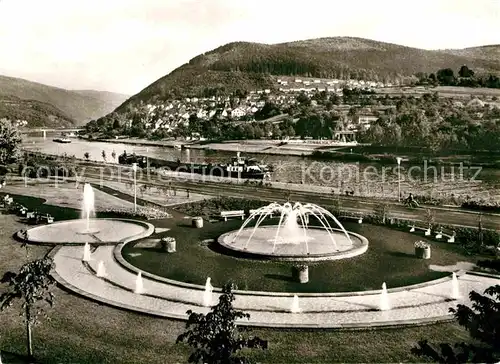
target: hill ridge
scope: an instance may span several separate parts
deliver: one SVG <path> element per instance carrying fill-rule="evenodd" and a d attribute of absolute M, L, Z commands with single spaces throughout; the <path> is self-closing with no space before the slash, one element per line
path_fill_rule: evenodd
<path fill-rule="evenodd" d="M 114 93 L 113 92 L 92 90 L 79 92 L 41 83 L 23 78 L 4 75 L 0 75 L 0 96 L 13 96 L 18 97 L 23 100 L 31 100 L 48 103 L 61 111 L 78 124 L 81 125 L 87 121 L 101 117 L 112 111 L 124 101 L 128 98 L 128 96 Z"/>
<path fill-rule="evenodd" d="M 323 37 L 282 43 L 270 44 L 242 41 L 229 42 L 192 58 L 186 63 L 152 83 L 120 105 L 115 111 L 121 112 L 138 102 L 153 102 L 174 97 L 195 96 L 208 96 L 214 93 L 229 93 L 241 89 L 246 91 L 277 87 L 275 79 L 280 76 L 295 76 L 340 79 L 361 79 L 388 83 L 405 82 L 415 79 L 415 74 L 419 72 L 432 73 L 444 68 L 451 68 L 457 71 L 465 63 L 478 74 L 485 73 L 500 74 L 500 57 L 495 56 L 500 52 L 500 47 L 482 48 L 450 51 L 422 49 L 357 37 Z"/>

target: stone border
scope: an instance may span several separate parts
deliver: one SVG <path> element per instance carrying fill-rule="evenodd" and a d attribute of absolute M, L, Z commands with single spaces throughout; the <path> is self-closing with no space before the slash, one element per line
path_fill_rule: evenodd
<path fill-rule="evenodd" d="M 125 269 L 135 274 L 141 273 L 143 277 L 160 282 L 180 287 L 183 287 L 202 291 L 206 288 L 203 286 L 170 279 L 153 274 L 138 268 L 126 261 L 123 257 L 122 250 L 128 242 L 117 245 L 113 251 L 113 259 Z M 381 290 L 374 290 L 347 292 L 317 293 L 294 293 L 284 292 L 262 291 L 238 290 L 233 290 L 233 293 L 241 295 L 275 296 L 280 297 L 292 297 L 296 295 L 300 297 L 338 297 L 359 296 L 380 294 Z M 417 284 L 393 288 L 387 289 L 388 293 L 421 288 L 447 281 L 451 280 L 451 277 L 445 277 Z M 465 270 L 461 270 L 455 273 L 458 276 L 469 274 Z M 214 287 L 213 292 L 221 293 L 223 289 Z"/>
<path fill-rule="evenodd" d="M 147 229 L 145 231 L 135 235 L 123 238 L 119 241 L 115 242 L 93 242 L 90 244 L 101 245 L 112 245 L 122 243 L 129 243 L 129 242 L 145 238 L 154 234 L 155 229 L 154 225 L 148 222 L 139 220 L 120 218 L 100 218 L 97 220 L 110 220 L 119 221 L 142 226 Z M 28 238 L 23 237 L 19 230 L 14 236 L 20 241 L 32 244 L 49 245 L 83 245 L 83 243 L 71 242 L 62 243 L 54 242 L 49 242 L 36 240 L 32 240 Z M 49 225 L 51 226 L 68 223 L 72 221 L 76 221 L 77 219 L 72 220 L 65 220 L 56 222 Z M 42 229 L 47 225 L 42 225 L 40 226 L 36 226 L 32 228 L 27 230 L 29 236 L 29 231 L 35 229 Z"/>
<path fill-rule="evenodd" d="M 353 242 L 354 243 L 352 248 L 344 251 L 321 254 L 320 253 L 307 255 L 301 254 L 294 255 L 280 254 L 268 254 L 255 251 L 251 251 L 238 248 L 234 248 L 231 244 L 226 242 L 225 239 L 228 235 L 233 234 L 238 230 L 233 230 L 219 236 L 217 239 L 218 244 L 224 248 L 239 255 L 239 257 L 246 258 L 251 258 L 264 260 L 279 261 L 315 262 L 319 261 L 336 260 L 351 258 L 365 253 L 368 249 L 369 242 L 367 238 L 359 234 L 348 231 L 347 232 L 349 236 L 353 236 L 361 240 L 357 244 Z M 276 227 L 278 225 L 264 225 L 266 226 L 258 227 L 263 229 Z M 312 226 L 307 228 L 309 229 L 324 230 L 320 227 Z M 330 230 L 345 233 L 342 229 L 335 228 Z M 248 227 L 243 230 L 253 229 L 253 227 Z"/>

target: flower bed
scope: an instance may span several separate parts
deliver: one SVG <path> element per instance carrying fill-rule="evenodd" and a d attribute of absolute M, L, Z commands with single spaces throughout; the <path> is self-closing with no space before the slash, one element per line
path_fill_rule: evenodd
<path fill-rule="evenodd" d="M 190 216 L 200 216 L 208 219 L 213 216 L 219 215 L 221 211 L 245 210 L 246 214 L 249 210 L 259 208 L 268 204 L 268 203 L 262 201 L 237 198 L 223 197 L 180 205 L 173 208 Z"/>
<path fill-rule="evenodd" d="M 112 208 L 98 211 L 104 213 L 111 214 L 117 217 L 130 218 L 144 219 L 146 220 L 168 218 L 172 216 L 166 211 L 160 209 L 149 207 L 138 207 L 136 211 L 128 209 L 120 209 Z"/>

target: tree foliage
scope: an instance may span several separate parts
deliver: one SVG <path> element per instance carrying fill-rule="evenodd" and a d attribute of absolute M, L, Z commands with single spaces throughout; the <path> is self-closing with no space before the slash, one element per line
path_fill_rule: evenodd
<path fill-rule="evenodd" d="M 460 304 L 455 308 L 450 308 L 450 311 L 454 316 L 460 325 L 464 327 L 469 333 L 471 338 L 470 343 L 463 342 L 452 344 L 446 343 L 442 343 L 437 346 L 430 344 L 428 340 L 419 340 L 418 347 L 411 349 L 414 354 L 431 358 L 435 362 L 455 364 L 456 363 L 476 362 L 477 363 L 491 363 L 500 361 L 500 285 L 495 285 L 486 289 L 483 294 L 473 291 L 470 292 L 469 297 L 472 302 L 472 307 Z M 500 267 L 497 260 L 487 263 L 483 262 L 482 265 L 492 268 L 496 268 Z"/>
<path fill-rule="evenodd" d="M 0 165 L 4 164 L 9 163 L 14 160 L 19 156 L 21 141 L 21 136 L 18 129 L 12 124 L 12 122 L 6 119 L 0 119 Z"/>
<path fill-rule="evenodd" d="M 232 284 L 228 284 L 223 287 L 223 294 L 219 297 L 219 302 L 216 306 L 212 307 L 211 311 L 205 315 L 191 311 L 186 311 L 189 316 L 186 326 L 187 331 L 181 334 L 177 339 L 177 343 L 181 342 L 185 342 L 194 349 L 189 358 L 189 363 L 234 364 L 246 364 L 252 361 L 238 353 L 243 349 L 247 348 L 254 349 L 267 349 L 267 341 L 261 339 L 257 337 L 246 337 L 241 333 L 250 329 L 237 326 L 236 320 L 241 319 L 249 319 L 250 315 L 234 309 L 232 304 L 235 299 L 232 289 Z"/>

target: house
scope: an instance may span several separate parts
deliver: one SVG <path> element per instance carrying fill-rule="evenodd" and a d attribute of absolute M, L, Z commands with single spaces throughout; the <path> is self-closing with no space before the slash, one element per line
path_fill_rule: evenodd
<path fill-rule="evenodd" d="M 374 123 L 377 119 L 378 121 L 378 117 L 373 115 L 360 115 L 358 118 L 358 125 L 359 125 L 365 129 L 369 129 L 372 123 Z"/>
<path fill-rule="evenodd" d="M 242 117 L 246 115 L 246 111 L 242 108 L 238 107 L 231 111 L 231 117 L 234 118 L 238 118 Z"/>
<path fill-rule="evenodd" d="M 221 113 L 222 118 L 223 117 L 227 117 L 228 116 L 228 112 L 224 109 Z"/>
<path fill-rule="evenodd" d="M 201 118 L 206 118 L 207 116 L 207 111 L 202 109 L 201 109 L 196 113 L 198 114 L 196 114 L 198 118 L 203 119 Z"/>

